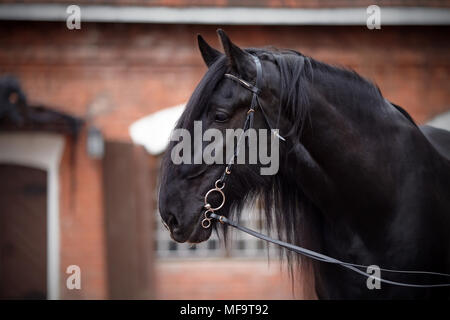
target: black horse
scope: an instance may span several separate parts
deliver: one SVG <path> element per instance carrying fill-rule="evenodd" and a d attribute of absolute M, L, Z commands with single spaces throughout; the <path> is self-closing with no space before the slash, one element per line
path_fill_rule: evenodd
<path fill-rule="evenodd" d="M 280 239 L 318 251 L 343 261 L 403 270 L 420 270 L 450 273 L 450 132 L 426 126 L 419 127 L 403 109 L 387 101 L 375 85 L 352 71 L 322 63 L 292 50 L 262 49 L 241 49 L 230 41 L 225 32 L 218 30 L 225 54 L 211 47 L 199 36 L 199 47 L 208 70 L 191 97 L 177 125 L 192 132 L 194 120 L 202 121 L 203 128 L 241 128 L 251 102 L 252 93 L 223 75 L 228 72 L 255 85 L 256 70 L 252 55 L 258 57 L 262 65 L 262 83 L 259 98 L 268 119 L 286 140 L 280 144 L 280 167 L 277 175 L 265 176 L 259 174 L 259 165 L 236 165 L 224 191 L 228 200 L 219 213 L 228 216 L 239 212 L 246 201 L 259 199 L 269 225 L 276 228 Z M 204 196 L 223 172 L 224 165 L 188 164 L 174 165 L 171 160 L 172 141 L 163 159 L 159 204 L 161 216 L 175 241 L 196 243 L 207 240 L 214 228 L 202 228 Z M 383 284 L 380 289 L 369 290 L 363 277 L 337 265 L 322 263 L 313 263 L 316 294 L 320 298 L 446 298 L 450 297 L 449 288 L 407 288 Z M 421 274 L 382 274 L 382 278 L 412 283 L 430 283 L 446 280 Z M 261 112 L 255 112 L 253 127 L 268 128 Z M 295 264 L 296 257 L 289 260 Z"/>

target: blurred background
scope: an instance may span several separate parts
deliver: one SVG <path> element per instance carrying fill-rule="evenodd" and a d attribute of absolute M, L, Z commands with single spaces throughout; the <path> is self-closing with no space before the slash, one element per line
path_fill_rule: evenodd
<path fill-rule="evenodd" d="M 429 121 L 444 127 L 450 124 L 449 1 L 393 0 L 378 1 L 332 0 L 89 0 L 0 1 L 0 298 L 95 299 L 283 299 L 315 298 L 312 294 L 299 291 L 294 295 L 286 268 L 280 264 L 276 249 L 237 233 L 231 234 L 231 241 L 226 249 L 215 236 L 206 243 L 192 247 L 172 242 L 159 217 L 156 200 L 159 161 L 165 145 L 168 131 L 206 69 L 197 48 L 196 36 L 199 32 L 213 46 L 220 48 L 216 33 L 218 27 L 223 28 L 234 42 L 242 47 L 271 46 L 294 49 L 327 63 L 345 66 L 374 81 L 387 99 L 405 108 L 419 124 Z M 368 29 L 366 8 L 374 4 L 381 7 L 381 29 Z M 81 7 L 81 29 L 69 29 L 66 22 L 70 14 L 66 10 L 72 3 Z M 248 226 L 261 230 L 263 222 L 250 207 L 242 218 Z M 67 285 L 73 265 L 80 267 L 81 289 Z"/>

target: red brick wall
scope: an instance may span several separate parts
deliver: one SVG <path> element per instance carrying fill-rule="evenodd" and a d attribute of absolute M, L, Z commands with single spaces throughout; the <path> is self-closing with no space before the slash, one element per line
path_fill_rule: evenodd
<path fill-rule="evenodd" d="M 86 156 L 85 136 L 84 131 L 75 145 L 70 139 L 66 139 L 66 144 L 60 167 L 60 267 L 61 275 L 60 298 L 65 299 L 107 299 L 107 290 L 105 258 L 106 258 L 104 219 L 103 213 L 102 172 L 101 161 L 91 159 Z M 78 265 L 81 270 L 81 290 L 68 290 L 66 286 L 67 277 L 66 270 L 69 265 Z"/>
<path fill-rule="evenodd" d="M 63 23 L 0 22 L 0 74 L 12 73 L 19 77 L 30 100 L 84 117 L 88 114 L 97 115 L 89 121 L 101 128 L 107 139 L 129 141 L 128 126 L 137 119 L 157 110 L 185 102 L 204 73 L 205 68 L 196 48 L 195 34 L 200 33 L 213 45 L 218 46 L 215 26 L 202 26 L 119 24 L 82 24 L 82 30 L 68 31 Z M 344 65 L 375 81 L 388 99 L 404 107 L 417 121 L 422 122 L 450 108 L 450 94 L 449 27 L 384 27 L 380 30 L 370 31 L 363 27 L 298 27 L 228 26 L 224 28 L 236 43 L 244 47 L 272 45 L 299 50 L 303 53 L 328 63 Z M 66 148 L 61 167 L 61 282 L 62 298 L 107 298 L 102 192 L 101 162 L 87 158 L 84 133 L 76 145 L 75 163 L 70 160 L 70 147 Z M 157 263 L 157 296 L 163 298 L 201 298 L 215 292 L 218 298 L 280 298 L 290 296 L 290 287 L 275 268 L 270 272 L 264 269 L 265 263 L 251 262 L 258 271 L 246 276 L 242 264 L 228 261 L 214 263 Z M 82 291 L 69 291 L 65 289 L 65 268 L 71 264 L 78 264 L 82 271 Z M 239 285 L 228 276 L 219 279 L 216 275 L 231 271 L 241 281 Z M 180 279 L 180 272 L 187 273 L 193 277 Z M 274 291 L 275 283 L 281 285 Z"/>
<path fill-rule="evenodd" d="M 89 109 L 104 110 L 93 121 L 102 129 L 108 138 L 129 140 L 128 127 L 131 122 L 151 112 L 187 101 L 189 97 L 205 70 L 197 49 L 195 35 L 200 32 L 214 45 L 219 46 L 214 26 L 152 25 L 128 24 L 82 24 L 82 30 L 69 31 L 63 23 L 10 23 L 2 22 L 0 30 L 0 73 L 11 72 L 20 77 L 30 99 L 85 117 Z M 371 31 L 364 27 L 284 27 L 226 26 L 226 30 L 236 43 L 243 46 L 257 46 L 274 45 L 279 47 L 292 48 L 325 62 L 347 66 L 376 82 L 386 97 L 406 109 L 420 122 L 448 109 L 450 98 L 450 63 L 448 58 L 449 46 L 447 39 L 450 27 L 384 27 L 380 30 Z"/>
<path fill-rule="evenodd" d="M 223 300 L 260 299 L 312 299 L 316 297 L 312 292 L 298 287 L 293 287 L 286 266 L 281 264 L 277 261 L 271 261 L 269 264 L 267 260 L 218 259 L 218 260 L 180 261 L 157 261 L 156 268 L 158 277 L 156 285 L 157 299 L 219 299 Z"/>

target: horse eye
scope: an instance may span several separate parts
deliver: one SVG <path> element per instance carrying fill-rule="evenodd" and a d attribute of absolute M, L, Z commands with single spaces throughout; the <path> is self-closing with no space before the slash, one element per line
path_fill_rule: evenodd
<path fill-rule="evenodd" d="M 215 115 L 215 121 L 218 122 L 224 122 L 228 120 L 228 115 L 225 113 L 221 112 L 217 112 Z"/>

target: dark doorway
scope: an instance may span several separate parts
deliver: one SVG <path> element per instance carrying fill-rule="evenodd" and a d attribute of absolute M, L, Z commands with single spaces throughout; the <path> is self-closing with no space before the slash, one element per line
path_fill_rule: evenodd
<path fill-rule="evenodd" d="M 47 227 L 47 173 L 43 170 L 18 165 L 0 164 L 0 299 L 45 299 L 47 295 L 47 236 L 46 231 Z"/>

